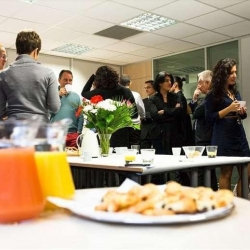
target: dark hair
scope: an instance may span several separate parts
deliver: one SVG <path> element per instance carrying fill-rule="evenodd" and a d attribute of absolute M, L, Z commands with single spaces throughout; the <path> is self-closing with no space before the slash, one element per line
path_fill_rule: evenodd
<path fill-rule="evenodd" d="M 61 72 L 59 74 L 59 79 L 61 79 L 62 75 L 64 74 L 62 73 L 66 73 L 65 72 L 72 75 L 72 79 L 73 77 L 73 73 L 69 70 L 61 70 Z"/>
<path fill-rule="evenodd" d="M 38 54 L 41 49 L 41 40 L 39 35 L 34 31 L 23 31 L 19 32 L 16 38 L 16 48 L 17 54 L 29 54 L 37 48 L 37 52 Z"/>
<path fill-rule="evenodd" d="M 211 87 L 210 89 L 214 96 L 215 100 L 215 104 L 221 101 L 226 90 L 225 88 L 227 83 L 227 79 L 228 79 L 231 73 L 232 67 L 236 65 L 236 61 L 233 59 L 227 58 L 219 61 L 213 69 L 213 71 L 211 83 Z M 229 86 L 229 90 L 235 95 L 237 92 L 237 85 L 235 84 Z"/>
<path fill-rule="evenodd" d="M 158 92 L 159 92 L 160 88 L 160 86 L 159 85 L 165 82 L 165 79 L 167 76 L 170 77 L 171 81 L 171 85 L 172 85 L 174 81 L 173 78 L 172 74 L 166 72 L 166 71 L 163 71 L 159 72 L 156 76 L 154 81 L 154 85 L 153 85 L 155 90 Z"/>
<path fill-rule="evenodd" d="M 129 86 L 131 81 L 131 80 L 130 76 L 126 74 L 122 74 L 120 77 L 120 79 L 119 83 L 124 86 Z"/>
<path fill-rule="evenodd" d="M 174 80 L 172 84 L 172 86 L 174 82 L 177 82 L 178 87 L 181 91 L 183 87 L 183 78 L 179 77 L 180 76 L 176 76 L 175 75 Z"/>
<path fill-rule="evenodd" d="M 152 84 L 153 86 L 154 82 L 153 80 L 148 80 L 144 82 L 146 83 L 144 84 L 148 83 Z"/>
<path fill-rule="evenodd" d="M 95 81 L 94 81 L 96 89 L 112 89 L 116 87 L 119 81 L 119 76 L 117 72 L 112 68 L 108 66 L 102 66 L 98 68 L 95 75 Z"/>

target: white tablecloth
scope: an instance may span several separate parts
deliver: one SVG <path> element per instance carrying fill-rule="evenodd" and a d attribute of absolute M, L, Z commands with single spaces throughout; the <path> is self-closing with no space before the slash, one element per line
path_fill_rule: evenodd
<path fill-rule="evenodd" d="M 62 210 L 46 214 L 37 219 L 24 222 L 18 224 L 0 225 L 0 249 L 96 249 L 94 250 L 104 249 L 186 249 L 250 249 L 249 241 L 250 221 L 250 202 L 240 198 L 235 198 L 235 208 L 231 215 L 221 219 L 210 221 L 191 224 L 151 226 L 136 226 L 121 224 L 110 224 L 91 221 L 75 216 Z M 77 193 L 83 195 L 91 190 L 78 190 Z"/>

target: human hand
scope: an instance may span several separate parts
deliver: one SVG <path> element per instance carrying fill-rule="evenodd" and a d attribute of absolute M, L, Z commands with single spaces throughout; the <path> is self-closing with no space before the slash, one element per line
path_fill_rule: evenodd
<path fill-rule="evenodd" d="M 193 95 L 193 101 L 197 101 L 201 93 L 201 91 L 200 90 L 196 88 Z"/>
<path fill-rule="evenodd" d="M 231 113 L 232 112 L 236 112 L 240 111 L 240 103 L 236 100 L 232 102 L 229 107 Z"/>
<path fill-rule="evenodd" d="M 159 110 L 158 113 L 159 114 L 161 115 L 164 114 L 164 110 Z"/>
<path fill-rule="evenodd" d="M 241 107 L 238 112 L 239 112 L 240 115 L 244 115 L 246 113 L 247 109 L 247 107 Z"/>
<path fill-rule="evenodd" d="M 66 87 L 62 87 L 61 89 L 60 87 L 59 94 L 60 98 L 61 97 L 67 94 L 67 92 L 65 88 Z"/>
<path fill-rule="evenodd" d="M 177 103 L 175 107 L 177 108 L 181 106 L 180 103 Z"/>

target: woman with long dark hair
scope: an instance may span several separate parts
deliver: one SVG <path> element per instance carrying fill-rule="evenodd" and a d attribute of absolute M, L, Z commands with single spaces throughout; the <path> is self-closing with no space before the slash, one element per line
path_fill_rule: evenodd
<path fill-rule="evenodd" d="M 154 143 L 154 145 L 158 145 L 156 149 L 156 153 L 161 154 L 172 154 L 172 147 L 178 147 L 182 146 L 181 132 L 178 125 L 180 119 L 182 115 L 182 109 L 179 107 L 182 107 L 181 101 L 177 94 L 170 92 L 171 87 L 173 82 L 173 76 L 165 71 L 162 71 L 156 75 L 154 83 L 154 87 L 157 93 L 149 98 L 150 113 L 154 123 L 155 123 L 154 131 L 150 131 L 153 134 L 155 139 L 152 139 L 158 143 Z"/>
<path fill-rule="evenodd" d="M 250 152 L 244 129 L 241 120 L 247 118 L 246 107 L 240 107 L 240 103 L 241 97 L 236 84 L 237 71 L 236 62 L 234 59 L 227 58 L 219 61 L 213 70 L 213 73 L 210 91 L 207 95 L 205 105 L 206 113 L 206 117 L 213 125 L 213 131 L 211 145 L 218 145 L 218 150 L 217 154 L 220 156 L 250 156 Z M 231 179 L 233 168 L 233 166 L 221 167 L 221 172 L 219 182 L 220 189 L 231 189 Z M 238 195 L 241 195 L 241 180 L 239 179 L 237 187 L 237 191 Z M 240 167 L 238 167 L 238 171 L 241 171 Z"/>

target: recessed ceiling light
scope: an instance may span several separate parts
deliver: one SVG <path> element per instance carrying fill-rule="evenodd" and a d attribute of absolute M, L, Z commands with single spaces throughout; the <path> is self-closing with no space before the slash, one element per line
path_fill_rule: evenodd
<path fill-rule="evenodd" d="M 18 0 L 26 3 L 32 3 L 36 1 L 37 0 Z"/>
<path fill-rule="evenodd" d="M 139 16 L 128 21 L 121 23 L 121 25 L 132 28 L 144 31 L 152 31 L 166 27 L 172 25 L 176 23 L 176 20 L 173 19 L 169 19 L 165 17 L 154 14 L 149 13 L 145 13 L 145 14 Z"/>
<path fill-rule="evenodd" d="M 79 55 L 84 54 L 84 53 L 93 49 L 93 48 L 85 46 L 73 44 L 68 44 L 52 49 L 52 51 L 62 52 L 65 53 Z"/>

